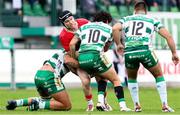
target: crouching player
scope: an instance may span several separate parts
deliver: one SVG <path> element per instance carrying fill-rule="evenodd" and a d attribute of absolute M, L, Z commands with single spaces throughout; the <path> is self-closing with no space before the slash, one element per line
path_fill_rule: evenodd
<path fill-rule="evenodd" d="M 50 59 L 45 61 L 43 65 L 37 72 L 34 78 L 36 88 L 40 96 L 41 97 L 35 97 L 23 99 L 13 100 L 8 101 L 8 105 L 6 107 L 7 110 L 14 110 L 16 107 L 27 106 L 29 111 L 32 111 L 40 109 L 57 110 L 70 110 L 71 108 L 71 102 L 68 94 L 65 89 L 65 87 L 61 80 L 61 79 L 65 74 L 69 72 L 69 70 L 64 63 L 64 62 L 71 61 L 75 61 L 75 62 L 78 66 L 78 62 L 75 60 L 70 59 L 65 55 L 63 50 L 58 51 L 60 52 L 54 54 Z"/>

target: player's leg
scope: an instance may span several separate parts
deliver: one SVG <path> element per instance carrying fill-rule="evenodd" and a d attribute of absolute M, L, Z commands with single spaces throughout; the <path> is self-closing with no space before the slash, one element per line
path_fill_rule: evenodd
<path fill-rule="evenodd" d="M 67 111 L 71 109 L 71 104 L 69 96 L 65 90 L 63 90 L 51 95 L 52 97 L 52 99 L 42 99 L 39 101 L 32 99 L 32 100 L 29 106 L 28 105 L 28 110 L 31 111 L 35 111 L 39 109 L 55 110 L 62 111 Z"/>
<path fill-rule="evenodd" d="M 90 84 L 90 77 L 86 72 L 79 68 L 79 64 L 78 61 L 71 57 L 70 56 L 68 53 L 64 56 L 65 62 L 64 62 L 72 72 L 79 76 L 79 77 L 81 81 L 82 86 L 85 98 L 87 102 L 87 107 L 86 111 L 93 111 L 94 107 L 94 105 L 92 99 L 92 94 Z"/>
<path fill-rule="evenodd" d="M 33 100 L 32 101 L 30 105 L 28 106 L 28 110 L 32 111 L 40 109 L 57 110 L 69 110 L 71 107 L 71 105 L 69 97 L 65 89 L 64 85 L 58 76 L 53 72 L 45 70 L 40 70 L 36 73 L 35 80 L 35 84 L 37 88 L 37 90 L 39 94 L 43 99 L 39 101 Z M 53 97 L 54 98 L 50 100 L 49 97 Z"/>
<path fill-rule="evenodd" d="M 124 98 L 124 94 L 122 86 L 120 86 L 120 81 L 117 74 L 112 66 L 111 62 L 110 64 L 109 62 L 105 56 L 106 55 L 102 55 L 98 52 L 92 51 L 92 53 L 91 51 L 84 53 L 80 53 L 78 58 L 80 65 L 81 69 L 82 68 L 86 71 L 91 74 L 98 74 L 102 77 L 106 79 L 111 81 L 113 83 L 115 91 L 115 94 L 117 94 L 118 101 L 120 102 L 120 107 L 122 108 L 121 110 L 125 111 L 129 111 L 129 108 L 126 107 L 126 104 Z M 106 108 L 104 103 L 100 103 L 105 107 Z"/>
<path fill-rule="evenodd" d="M 96 81 L 98 86 L 98 102 L 96 108 L 98 110 L 103 111 L 103 108 L 102 108 L 100 103 L 105 103 L 105 105 L 108 111 L 112 111 L 112 107 L 108 104 L 106 96 L 107 96 L 107 91 L 106 90 L 107 84 L 107 80 L 99 76 L 95 76 Z"/>
<path fill-rule="evenodd" d="M 134 106 L 134 111 L 137 112 L 141 112 L 142 111 L 141 108 L 139 98 L 139 89 L 137 80 L 137 76 L 138 68 L 132 69 L 128 69 L 127 67 L 128 81 L 128 88 L 130 92 L 132 100 L 133 100 Z"/>
<path fill-rule="evenodd" d="M 125 54 L 125 65 L 127 73 L 128 79 L 128 88 L 130 92 L 132 100 L 133 100 L 134 106 L 134 110 L 135 112 L 139 112 L 143 111 L 141 109 L 139 98 L 139 89 L 137 79 L 137 74 L 140 64 L 138 57 L 141 57 L 141 53 L 140 55 L 138 51 L 136 54 L 136 52 L 134 53 L 129 53 Z"/>
<path fill-rule="evenodd" d="M 71 108 L 71 104 L 70 99 L 68 93 L 64 90 L 60 92 L 58 92 L 56 93 L 51 95 L 53 99 L 51 100 L 50 101 L 50 109 L 53 110 L 70 110 Z"/>
<path fill-rule="evenodd" d="M 94 106 L 92 98 L 92 90 L 90 85 L 90 81 L 91 79 L 87 72 L 86 72 L 83 70 L 79 68 L 77 69 L 77 73 L 79 77 L 81 80 L 81 82 L 85 98 L 87 102 L 87 107 L 86 111 L 93 111 L 94 110 Z"/>
<path fill-rule="evenodd" d="M 166 83 L 163 75 L 162 72 L 160 64 L 159 63 L 155 65 L 155 66 L 148 69 L 152 74 L 154 77 L 155 77 L 157 90 L 160 96 L 161 101 L 162 105 L 162 111 L 165 112 L 174 112 L 174 110 L 168 106 L 167 96 L 167 92 Z"/>
<path fill-rule="evenodd" d="M 40 100 L 40 97 L 29 97 L 31 98 L 27 98 L 12 100 L 8 100 L 7 103 L 6 109 L 9 110 L 13 110 L 17 107 L 27 106 L 31 103 L 32 99 L 36 100 Z"/>
<path fill-rule="evenodd" d="M 143 60 L 144 58 L 142 59 L 143 61 L 143 63 L 142 63 L 144 66 L 145 67 L 150 71 L 155 78 L 156 82 L 157 89 L 160 96 L 161 101 L 162 105 L 162 111 L 165 112 L 173 112 L 175 111 L 168 106 L 167 98 L 167 94 L 166 83 L 164 77 L 162 73 L 162 70 L 160 64 L 159 65 L 157 57 L 153 51 L 149 51 L 147 52 L 146 53 L 146 59 L 147 57 L 148 61 L 147 60 Z"/>
<path fill-rule="evenodd" d="M 120 80 L 116 72 L 112 66 L 108 69 L 108 70 L 100 74 L 103 78 L 108 79 L 110 82 L 111 80 L 111 82 L 114 86 L 114 90 L 119 103 L 120 109 L 122 111 L 131 111 L 131 109 L 127 108 L 126 103 L 124 98 L 124 94 L 123 87 L 119 84 L 121 84 Z"/>

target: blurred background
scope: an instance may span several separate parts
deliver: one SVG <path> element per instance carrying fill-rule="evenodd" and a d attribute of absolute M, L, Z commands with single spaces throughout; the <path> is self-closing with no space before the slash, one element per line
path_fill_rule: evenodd
<path fill-rule="evenodd" d="M 61 48 L 58 37 L 61 31 L 62 27 L 61 23 L 58 19 L 59 14 L 64 10 L 70 10 L 76 18 L 85 18 L 91 20 L 93 16 L 96 12 L 101 10 L 109 12 L 113 16 L 113 21 L 112 25 L 122 17 L 133 14 L 133 4 L 135 0 L 0 0 L 0 87 L 13 87 L 17 86 L 17 83 L 33 83 L 33 78 L 36 71 L 42 64 L 44 60 L 49 58 L 54 52 Z M 148 10 L 150 15 L 162 21 L 165 26 L 172 34 L 176 44 L 178 50 L 180 50 L 180 0 L 145 0 L 148 6 Z M 171 81 L 180 83 L 179 73 L 180 74 L 180 66 L 173 66 L 171 60 L 171 54 L 167 50 L 168 48 L 164 39 L 153 39 L 153 45 L 155 49 L 159 52 L 161 52 L 159 57 L 162 58 L 162 55 L 166 55 L 162 62 L 163 69 L 164 73 L 174 77 L 166 77 Z M 159 38 L 160 36 L 155 34 L 155 37 Z M 80 82 L 79 78 L 77 81 Z"/>
<path fill-rule="evenodd" d="M 10 36 L 14 38 L 15 44 L 14 48 L 21 48 L 25 49 L 38 48 L 56 48 L 60 47 L 57 37 L 60 33 L 61 27 L 60 21 L 58 20 L 58 16 L 63 10 L 68 9 L 73 13 L 76 18 L 81 17 L 91 20 L 93 16 L 96 12 L 101 10 L 109 12 L 113 16 L 114 20 L 117 20 L 124 16 L 129 15 L 133 13 L 133 6 L 134 0 L 0 0 L 0 36 L 2 37 L 6 36 Z M 155 16 L 161 19 L 165 24 L 165 25 L 172 21 L 168 19 L 175 13 L 178 13 L 180 10 L 180 0 L 145 0 L 148 6 L 148 10 L 153 13 L 160 13 Z M 161 42 L 156 42 L 156 48 L 166 48 L 166 46 L 158 46 L 158 44 L 163 45 L 159 43 Z M 168 12 L 173 14 L 165 14 L 164 18 L 159 17 L 162 13 L 166 13 L 164 12 L 169 13 Z M 179 14 L 174 16 L 174 20 L 179 16 Z M 174 24 L 170 25 L 168 24 L 167 27 L 170 28 Z M 178 49 L 180 48 L 179 45 L 179 41 L 177 41 Z M 180 24 L 177 21 L 175 23 Z"/>

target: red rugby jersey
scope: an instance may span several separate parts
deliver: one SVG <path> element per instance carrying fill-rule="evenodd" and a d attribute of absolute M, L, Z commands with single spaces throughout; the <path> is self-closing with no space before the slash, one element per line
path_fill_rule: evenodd
<path fill-rule="evenodd" d="M 59 36 L 60 43 L 61 41 L 62 46 L 65 50 L 66 52 L 70 50 L 69 47 L 70 42 L 74 35 L 74 33 L 70 32 L 68 32 L 64 27 Z M 89 22 L 88 20 L 83 18 L 78 18 L 80 19 L 76 19 L 76 20 L 78 24 L 78 28 L 79 28 L 83 25 Z"/>

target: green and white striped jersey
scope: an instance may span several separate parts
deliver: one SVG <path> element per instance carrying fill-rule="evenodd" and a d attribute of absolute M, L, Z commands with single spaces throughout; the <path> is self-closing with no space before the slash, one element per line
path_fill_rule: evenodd
<path fill-rule="evenodd" d="M 53 68 L 55 70 L 56 74 L 62 78 L 65 74 L 69 72 L 69 70 L 64 64 L 64 58 L 65 50 L 61 49 L 58 51 L 58 52 L 53 55 L 50 59 L 45 61 L 44 64 L 50 64 Z"/>
<path fill-rule="evenodd" d="M 89 23 L 88 23 L 80 27 L 80 28 L 75 34 L 81 39 L 81 43 L 80 47 L 79 52 L 90 51 L 88 50 L 99 51 L 104 51 L 104 47 L 106 42 L 114 40 L 112 38 L 112 27 L 107 24 L 106 24 L 102 22 L 91 22 Z"/>
<path fill-rule="evenodd" d="M 154 32 L 158 32 L 161 27 L 163 27 L 163 24 L 162 26 L 161 22 L 154 18 L 148 16 L 144 14 L 135 14 L 133 15 L 124 17 L 120 19 L 120 23 L 122 23 L 122 26 L 123 30 L 125 37 L 124 35 L 125 41 L 125 52 L 127 48 L 129 50 L 134 47 L 146 45 L 151 49 L 152 47 L 152 39 L 154 35 Z"/>

